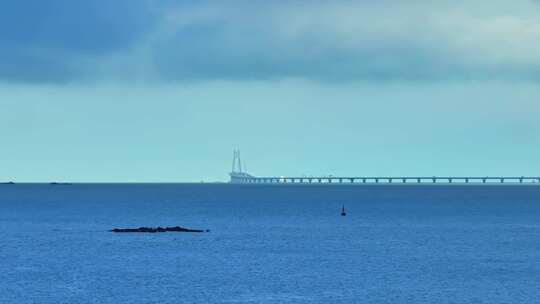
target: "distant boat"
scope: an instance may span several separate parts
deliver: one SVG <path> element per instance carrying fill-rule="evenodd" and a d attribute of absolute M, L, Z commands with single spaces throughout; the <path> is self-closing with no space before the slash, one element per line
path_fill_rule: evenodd
<path fill-rule="evenodd" d="M 341 216 L 346 216 L 346 212 L 343 204 L 341 212 Z"/>
<path fill-rule="evenodd" d="M 66 182 L 52 182 L 48 184 L 52 185 L 72 185 L 72 183 Z"/>
<path fill-rule="evenodd" d="M 8 181 L 10 182 L 1 182 L 0 184 L 12 185 L 15 184 L 13 181 Z"/>

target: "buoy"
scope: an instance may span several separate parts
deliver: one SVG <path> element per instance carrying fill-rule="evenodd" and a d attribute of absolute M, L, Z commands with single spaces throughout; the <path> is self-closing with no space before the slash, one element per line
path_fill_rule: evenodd
<path fill-rule="evenodd" d="M 342 207 L 341 216 L 346 216 L 346 214 L 345 210 L 344 205 Z"/>

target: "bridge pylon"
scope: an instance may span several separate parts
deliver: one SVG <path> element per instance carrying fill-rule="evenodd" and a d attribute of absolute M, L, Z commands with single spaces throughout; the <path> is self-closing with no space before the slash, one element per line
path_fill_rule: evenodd
<path fill-rule="evenodd" d="M 235 149 L 234 151 L 233 149 L 233 156 L 232 169 L 230 174 L 230 182 L 233 183 L 251 183 L 254 179 L 255 177 L 245 172 L 245 165 L 243 169 L 242 167 L 242 163 L 240 151 L 239 149 Z"/>

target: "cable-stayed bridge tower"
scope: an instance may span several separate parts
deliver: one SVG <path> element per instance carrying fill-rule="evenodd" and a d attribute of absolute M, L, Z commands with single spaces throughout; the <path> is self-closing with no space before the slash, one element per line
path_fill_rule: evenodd
<path fill-rule="evenodd" d="M 235 149 L 233 153 L 233 157 L 232 168 L 230 175 L 230 182 L 233 183 L 245 183 L 246 181 L 255 177 L 242 170 L 242 163 L 241 159 L 240 150 L 239 149 Z M 245 169 L 245 165 L 244 163 L 244 167 Z"/>

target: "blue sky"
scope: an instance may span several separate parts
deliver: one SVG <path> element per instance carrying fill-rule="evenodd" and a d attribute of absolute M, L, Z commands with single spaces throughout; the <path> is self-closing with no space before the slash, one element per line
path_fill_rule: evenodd
<path fill-rule="evenodd" d="M 539 175 L 540 129 L 540 3 L 536 1 L 344 1 L 254 1 L 48 0 L 5 0 L 0 5 L 0 168 L 0 180 L 29 181 L 205 181 L 227 180 L 233 149 L 239 146 L 250 171 L 260 175 L 448 175 Z"/>

